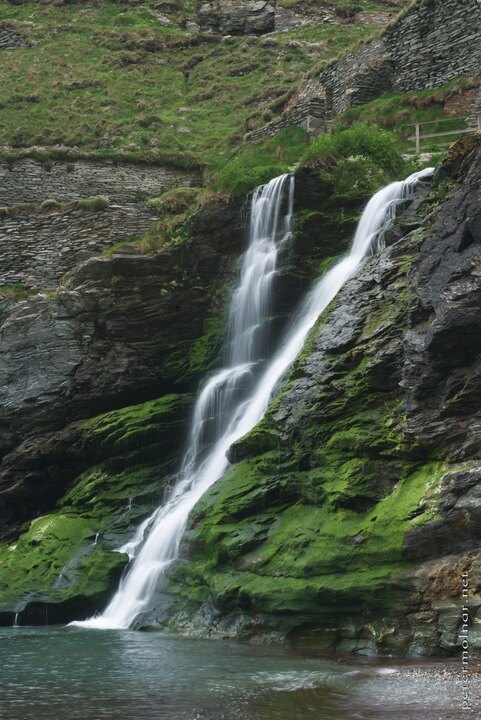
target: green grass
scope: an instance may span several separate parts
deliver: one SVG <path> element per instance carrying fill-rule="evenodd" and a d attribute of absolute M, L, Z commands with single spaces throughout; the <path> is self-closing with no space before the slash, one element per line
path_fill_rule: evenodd
<path fill-rule="evenodd" d="M 74 162 L 79 160 L 108 161 L 127 163 L 142 163 L 146 165 L 168 165 L 187 170 L 203 170 L 204 164 L 198 155 L 190 152 L 176 152 L 166 151 L 159 148 L 153 149 L 134 149 L 126 150 L 122 147 L 118 148 L 86 150 L 76 147 L 58 146 L 34 146 L 28 147 L 20 147 L 0 146 L 0 160 L 10 163 L 26 158 L 35 160 L 49 166 L 53 160 L 65 160 Z"/>
<path fill-rule="evenodd" d="M 386 10 L 391 11 L 399 10 L 406 7 L 406 4 L 409 4 L 409 0 L 388 0 L 388 2 L 368 0 L 334 0 L 328 4 L 333 7 L 340 14 L 346 11 L 359 12 L 373 10 Z M 316 0 L 278 0 L 277 4 L 285 8 L 313 8 L 316 4 Z"/>
<path fill-rule="evenodd" d="M 381 97 L 367 104 L 351 108 L 338 118 L 335 124 L 337 128 L 352 126 L 360 122 L 370 124 L 374 123 L 395 133 L 399 150 L 406 152 L 413 148 L 414 142 L 408 138 L 414 135 L 414 123 L 431 123 L 421 128 L 422 134 L 462 130 L 466 127 L 463 119 L 447 115 L 444 108 L 447 101 L 453 97 L 478 86 L 480 79 L 469 77 L 460 77 L 438 88 L 408 93 L 386 93 Z M 439 150 L 439 143 L 455 141 L 460 135 L 455 135 L 425 140 L 422 145 L 423 150 Z"/>
<path fill-rule="evenodd" d="M 281 111 L 286 98 L 296 89 L 314 61 L 328 61 L 366 36 L 371 29 L 350 24 L 330 25 L 314 24 L 286 33 L 264 37 L 234 37 L 224 41 L 210 36 L 189 36 L 175 24 L 180 16 L 193 17 L 195 3 L 184 4 L 168 28 L 160 26 L 150 2 L 132 6 L 107 1 L 95 4 L 42 5 L 35 2 L 20 5 L 2 4 L 0 19 L 37 43 L 34 47 L 2 52 L 2 82 L 0 88 L 0 136 L 3 142 L 15 147 L 67 145 L 108 155 L 125 151 L 122 157 L 143 155 L 155 161 L 193 162 L 198 155 L 212 163 L 241 142 L 246 132 L 264 124 Z M 100 151 L 99 144 L 106 135 L 112 146 L 112 150 Z"/>
<path fill-rule="evenodd" d="M 330 167 L 323 172 L 323 179 L 332 196 L 332 200 L 344 202 L 364 198 L 389 181 L 405 173 L 405 164 L 399 153 L 399 149 L 393 134 L 376 126 L 360 123 L 354 127 L 337 130 L 331 134 L 324 134 L 309 143 L 307 134 L 298 126 L 284 129 L 271 138 L 264 138 L 240 148 L 212 166 L 208 177 L 214 188 L 234 195 L 243 195 L 271 178 L 294 169 L 298 165 L 318 165 L 325 168 L 326 158 L 330 160 Z"/>
<path fill-rule="evenodd" d="M 40 291 L 26 288 L 26 287 L 19 283 L 17 283 L 10 285 L 0 286 L 0 298 L 9 298 L 15 300 L 22 300 L 27 298 L 38 293 Z"/>
<path fill-rule="evenodd" d="M 109 207 L 109 201 L 106 197 L 98 195 L 92 198 L 81 199 L 78 204 L 81 209 L 93 211 L 97 212 L 105 209 Z"/>
<path fill-rule="evenodd" d="M 289 171 L 299 160 L 305 152 L 308 141 L 308 135 L 299 127 L 292 127 L 283 130 L 271 138 L 264 138 L 226 154 L 212 166 L 208 177 L 214 189 L 228 192 L 233 195 L 243 195 L 252 189 L 276 176 Z"/>

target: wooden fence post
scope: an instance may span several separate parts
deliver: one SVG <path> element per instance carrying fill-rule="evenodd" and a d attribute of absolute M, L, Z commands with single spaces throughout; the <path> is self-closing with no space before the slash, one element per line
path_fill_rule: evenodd
<path fill-rule="evenodd" d="M 416 153 L 420 153 L 420 124 L 416 122 L 415 129 L 415 135 L 416 149 Z"/>

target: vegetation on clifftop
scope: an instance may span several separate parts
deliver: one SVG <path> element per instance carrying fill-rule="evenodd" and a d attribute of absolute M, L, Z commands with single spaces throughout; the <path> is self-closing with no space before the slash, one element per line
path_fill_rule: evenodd
<path fill-rule="evenodd" d="M 348 196 L 365 199 L 387 182 L 401 176 L 406 171 L 406 165 L 400 155 L 394 135 L 376 126 L 360 123 L 351 129 L 340 128 L 331 134 L 324 134 L 309 143 L 307 134 L 299 127 L 285 129 L 271 138 L 260 139 L 232 153 L 223 166 L 218 169 L 213 179 L 214 187 L 224 190 L 233 195 L 242 195 L 279 174 L 293 171 L 296 167 L 317 166 L 323 171 L 322 179 L 326 184 L 326 193 L 333 194 L 333 199 L 348 200 Z M 362 189 L 356 184 L 361 183 Z"/>
<path fill-rule="evenodd" d="M 430 123 L 422 132 L 430 133 L 456 131 L 455 135 L 431 139 L 423 143 L 423 150 L 435 151 L 440 149 L 440 142 L 449 143 L 455 141 L 458 136 L 457 132 L 464 129 L 466 125 L 465 120 L 458 108 L 449 105 L 459 99 L 463 106 L 463 96 L 479 87 L 479 78 L 469 77 L 459 77 L 437 88 L 405 93 L 387 92 L 379 98 L 364 105 L 352 107 L 336 118 L 335 127 L 340 128 L 354 126 L 358 123 L 375 124 L 393 132 L 399 149 L 404 152 L 413 151 L 414 141 L 409 139 L 414 136 L 414 123 Z M 472 101 L 468 97 L 464 102 L 469 107 Z"/>

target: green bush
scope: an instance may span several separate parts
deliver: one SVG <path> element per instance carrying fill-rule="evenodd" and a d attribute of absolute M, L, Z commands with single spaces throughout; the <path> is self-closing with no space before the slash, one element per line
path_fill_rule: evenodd
<path fill-rule="evenodd" d="M 403 174 L 405 167 L 404 162 L 399 152 L 395 135 L 375 125 L 360 123 L 353 127 L 320 136 L 308 146 L 302 158 L 302 163 L 306 164 L 326 156 L 333 156 L 337 161 L 350 159 L 363 158 L 369 161 L 370 171 L 374 169 L 384 174 L 387 179 L 396 178 Z"/>
<path fill-rule="evenodd" d="M 87 210 L 96 211 L 100 211 L 106 209 L 109 205 L 109 200 L 105 197 L 100 195 L 91 198 L 81 199 L 78 204 L 80 208 Z"/>
<path fill-rule="evenodd" d="M 372 159 L 362 155 L 359 155 L 341 159 L 336 166 L 329 170 L 321 171 L 321 178 L 330 191 L 332 200 L 338 200 L 344 203 L 357 202 L 371 196 L 380 188 L 387 184 L 390 180 L 382 169 L 376 166 Z"/>
<path fill-rule="evenodd" d="M 307 134 L 299 127 L 287 128 L 271 138 L 263 139 L 245 146 L 226 161 L 223 166 L 214 168 L 211 175 L 211 183 L 214 189 L 227 191 L 232 195 L 238 196 L 246 193 L 276 176 L 289 171 L 296 164 L 307 165 L 327 157 L 336 159 L 336 167 L 323 175 L 323 180 L 332 187 L 333 194 L 340 199 L 356 199 L 371 194 L 392 179 L 401 177 L 405 170 L 405 164 L 399 152 L 395 136 L 377 126 L 360 123 L 350 128 L 337 130 L 331 134 L 323 134 L 309 144 Z"/>
<path fill-rule="evenodd" d="M 160 212 L 167 214 L 179 215 L 191 209 L 196 205 L 199 193 L 199 188 L 185 187 L 178 187 L 164 193 L 160 196 L 152 199 L 147 202 L 147 206 L 153 211 Z"/>

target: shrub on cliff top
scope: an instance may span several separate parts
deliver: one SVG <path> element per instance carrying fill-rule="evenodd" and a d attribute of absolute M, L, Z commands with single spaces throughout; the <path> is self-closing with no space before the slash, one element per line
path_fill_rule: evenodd
<path fill-rule="evenodd" d="M 350 128 L 336 131 L 331 134 L 322 134 L 308 146 L 302 158 L 302 162 L 306 164 L 318 158 L 326 156 L 332 156 L 338 161 L 349 158 L 353 158 L 361 156 L 372 162 L 377 169 L 385 172 L 391 178 L 399 177 L 403 173 L 404 167 L 404 162 L 399 152 L 395 135 L 375 125 L 360 123 Z"/>
<path fill-rule="evenodd" d="M 364 201 L 386 184 L 407 174 L 406 164 L 399 153 L 394 136 L 390 133 L 374 125 L 358 124 L 346 130 L 338 130 L 329 135 L 321 135 L 309 146 L 302 159 L 302 163 L 313 166 L 319 165 L 320 177 L 329 192 L 332 201 L 342 204 L 357 204 Z"/>

